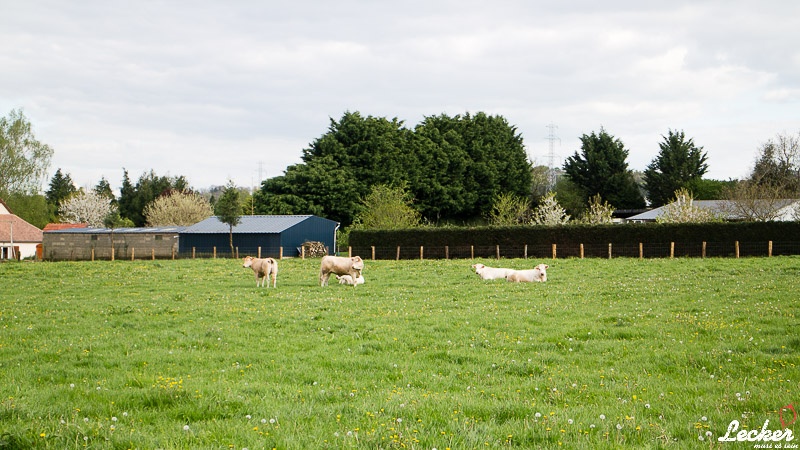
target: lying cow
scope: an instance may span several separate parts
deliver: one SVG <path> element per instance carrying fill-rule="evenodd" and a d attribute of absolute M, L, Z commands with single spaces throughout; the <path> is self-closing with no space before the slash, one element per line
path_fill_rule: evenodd
<path fill-rule="evenodd" d="M 319 280 L 322 287 L 328 285 L 328 280 L 331 273 L 338 275 L 349 275 L 353 280 L 357 280 L 361 275 L 364 265 L 363 260 L 358 256 L 350 257 L 324 256 L 321 261 Z"/>
<path fill-rule="evenodd" d="M 257 288 L 259 285 L 263 287 L 265 282 L 267 287 L 269 287 L 269 279 L 272 275 L 273 288 L 276 287 L 278 268 L 277 262 L 272 258 L 256 258 L 248 256 L 243 259 L 243 267 L 250 267 L 254 271 Z"/>
<path fill-rule="evenodd" d="M 515 270 L 506 276 L 506 279 L 511 282 L 543 282 L 547 281 L 547 277 L 546 270 L 549 266 L 545 264 L 539 264 L 534 269 L 526 270 Z"/>
<path fill-rule="evenodd" d="M 475 264 L 471 266 L 475 271 L 482 279 L 487 280 L 491 280 L 495 279 L 504 278 L 515 270 L 511 269 L 505 268 L 495 268 L 486 266 L 483 264 Z"/>
<path fill-rule="evenodd" d="M 338 279 L 339 284 L 354 285 L 360 284 L 364 284 L 365 280 L 363 275 L 359 275 L 354 281 L 351 275 L 336 275 L 337 281 Z"/>

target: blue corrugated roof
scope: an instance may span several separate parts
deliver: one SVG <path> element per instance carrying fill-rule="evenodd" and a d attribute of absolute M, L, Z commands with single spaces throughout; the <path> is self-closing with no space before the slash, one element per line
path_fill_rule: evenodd
<path fill-rule="evenodd" d="M 253 216 L 240 216 L 240 223 L 233 228 L 233 233 L 280 233 L 314 216 L 310 215 L 255 215 Z M 229 225 L 222 222 L 215 216 L 214 216 L 184 229 L 181 233 L 206 234 L 229 233 Z"/>

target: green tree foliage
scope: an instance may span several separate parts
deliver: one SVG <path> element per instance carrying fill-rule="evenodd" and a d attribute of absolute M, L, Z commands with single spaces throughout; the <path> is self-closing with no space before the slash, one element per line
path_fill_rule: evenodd
<path fill-rule="evenodd" d="M 21 110 L 12 110 L 7 117 L 0 117 L 0 199 L 12 193 L 31 194 L 36 194 L 40 192 L 42 182 L 49 166 L 53 151 L 49 146 L 38 141 L 33 133 L 31 124 Z"/>
<path fill-rule="evenodd" d="M 63 174 L 60 167 L 51 179 L 48 190 L 45 192 L 47 202 L 52 206 L 52 208 L 56 215 L 59 214 L 62 202 L 71 197 L 77 191 L 70 174 Z"/>
<path fill-rule="evenodd" d="M 240 193 L 231 179 L 230 179 L 221 196 L 216 202 L 214 206 L 214 211 L 218 219 L 223 223 L 229 225 L 229 241 L 232 258 L 235 256 L 232 234 L 233 227 L 239 224 L 241 220 L 242 210 L 242 206 L 240 200 Z"/>
<path fill-rule="evenodd" d="M 353 227 L 368 229 L 400 229 L 417 227 L 420 223 L 420 213 L 412 207 L 412 200 L 407 192 L 401 187 L 394 187 L 381 184 L 372 187 L 369 193 L 362 201 L 363 207 L 356 219 Z"/>
<path fill-rule="evenodd" d="M 527 199 L 508 192 L 504 192 L 496 196 L 493 203 L 493 207 L 487 218 L 488 225 L 499 226 L 509 226 L 522 224 L 528 222 L 529 207 L 529 203 Z"/>
<path fill-rule="evenodd" d="M 12 193 L 2 199 L 12 212 L 19 217 L 31 224 L 41 229 L 55 220 L 51 213 L 51 209 L 48 204 L 45 196 L 37 194 L 34 195 L 21 193 Z"/>
<path fill-rule="evenodd" d="M 600 133 L 584 134 L 581 138 L 581 153 L 576 152 L 566 160 L 563 167 L 566 174 L 573 182 L 581 188 L 583 195 L 582 203 L 586 203 L 591 196 L 599 194 L 617 209 L 635 209 L 645 207 L 645 203 L 626 161 L 628 153 L 621 141 L 601 129 Z"/>
<path fill-rule="evenodd" d="M 131 183 L 127 170 L 123 169 L 124 173 L 118 204 L 121 216 L 131 220 L 138 227 L 144 226 L 146 222 L 144 211 L 145 206 L 163 194 L 167 194 L 173 191 L 190 191 L 189 184 L 185 177 L 181 176 L 176 177 L 162 176 L 157 176 L 153 170 L 143 173 L 138 180 L 135 186 Z"/>
<path fill-rule="evenodd" d="M 490 211 L 495 193 L 508 192 L 523 196 L 529 195 L 531 176 L 521 136 L 502 118 L 482 114 L 449 117 L 444 115 L 427 117 L 413 131 L 408 129 L 396 118 L 391 120 L 347 112 L 337 123 L 332 119 L 328 132 L 313 142 L 303 153 L 303 163 L 290 166 L 283 175 L 265 181 L 256 196 L 256 209 L 259 213 L 280 214 L 318 214 L 348 226 L 364 207 L 357 200 L 374 185 L 404 185 L 415 201 L 413 206 L 429 221 L 454 220 L 482 217 Z"/>
<path fill-rule="evenodd" d="M 702 147 L 697 147 L 691 138 L 687 139 L 684 132 L 669 130 L 667 136 L 662 136 L 664 141 L 659 144 L 660 149 L 659 153 L 644 172 L 644 183 L 651 205 L 657 207 L 668 203 L 678 189 L 685 188 L 691 189 L 694 184 L 699 182 L 708 169 L 706 153 L 702 151 Z"/>

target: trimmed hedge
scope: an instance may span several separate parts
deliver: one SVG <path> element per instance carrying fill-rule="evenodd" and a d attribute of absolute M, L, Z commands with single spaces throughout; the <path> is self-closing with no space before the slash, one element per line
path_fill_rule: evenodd
<path fill-rule="evenodd" d="M 351 230 L 348 244 L 353 248 L 354 254 L 369 255 L 372 247 L 384 249 L 400 248 L 417 249 L 421 246 L 433 249 L 475 247 L 530 248 L 535 253 L 541 253 L 555 243 L 559 249 L 559 256 L 576 256 L 581 243 L 588 251 L 587 256 L 600 256 L 591 253 L 606 255 L 608 245 L 623 249 L 638 248 L 640 243 L 651 249 L 669 247 L 672 242 L 680 249 L 676 254 L 693 256 L 703 241 L 711 245 L 724 244 L 723 253 L 731 252 L 735 242 L 751 244 L 772 241 L 777 245 L 800 242 L 800 222 L 724 222 L 720 223 L 676 224 L 641 223 L 627 224 L 592 225 L 445 228 L 423 228 L 399 230 Z M 445 257 L 439 256 L 429 253 L 430 257 Z"/>

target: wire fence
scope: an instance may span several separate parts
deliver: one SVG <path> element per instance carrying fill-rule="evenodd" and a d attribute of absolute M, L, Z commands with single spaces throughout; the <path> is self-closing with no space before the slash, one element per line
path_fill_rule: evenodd
<path fill-rule="evenodd" d="M 364 259 L 378 260 L 447 259 L 525 259 L 529 258 L 546 259 L 571 258 L 637 258 L 644 259 L 690 257 L 704 258 L 709 257 L 731 258 L 800 255 L 800 241 L 779 241 L 735 242 L 664 242 L 629 244 L 594 244 L 504 245 L 414 246 L 361 246 L 344 248 L 338 253 L 345 255 L 360 256 Z M 263 258 L 270 257 L 278 259 L 297 257 L 306 258 L 303 248 L 265 247 L 234 247 L 233 251 L 228 247 L 193 247 L 189 249 L 160 250 L 153 248 L 115 247 L 112 252 L 111 246 L 95 246 L 90 252 L 70 253 L 48 258 L 52 260 L 117 260 L 242 258 L 248 256 Z"/>

